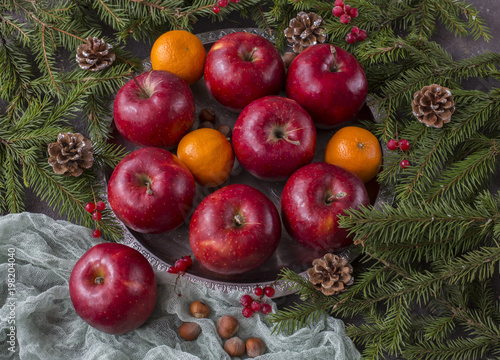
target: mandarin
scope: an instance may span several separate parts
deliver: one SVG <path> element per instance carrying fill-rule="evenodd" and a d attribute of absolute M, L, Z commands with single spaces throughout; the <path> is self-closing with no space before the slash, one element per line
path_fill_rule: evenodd
<path fill-rule="evenodd" d="M 209 128 L 199 128 L 185 135 L 178 144 L 177 155 L 182 162 L 188 167 L 196 181 L 203 186 L 216 186 L 221 184 L 229 178 L 234 162 L 234 153 L 231 144 L 227 139 L 220 131 Z"/>
<path fill-rule="evenodd" d="M 369 130 L 354 126 L 347 126 L 337 131 L 329 141 L 326 147 L 325 152 L 324 160 L 328 163 L 340 166 L 347 170 L 352 172 L 359 176 L 363 182 L 367 182 L 374 178 L 377 174 L 381 165 L 382 159 L 382 151 L 378 140 Z"/>
<path fill-rule="evenodd" d="M 158 38 L 153 45 L 151 52 L 151 62 L 153 70 L 164 70 L 169 71 L 179 76 L 189 84 L 193 84 L 202 77 L 206 58 L 206 51 L 202 43 L 198 37 L 188 31 L 182 30 L 173 30 L 165 33 Z"/>

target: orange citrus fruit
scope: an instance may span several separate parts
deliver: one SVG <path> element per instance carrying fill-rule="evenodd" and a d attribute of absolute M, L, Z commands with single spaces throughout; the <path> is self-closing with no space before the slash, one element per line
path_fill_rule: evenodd
<path fill-rule="evenodd" d="M 185 135 L 178 144 L 177 155 L 182 162 L 189 168 L 195 179 L 200 185 L 207 186 L 216 186 L 221 184 L 228 179 L 234 163 L 234 153 L 231 144 L 227 139 L 220 131 L 209 128 L 199 128 Z"/>
<path fill-rule="evenodd" d="M 193 84 L 201 78 L 203 73 L 206 56 L 206 51 L 202 43 L 196 35 L 184 30 L 173 30 L 165 33 L 158 38 L 153 45 L 151 52 L 151 62 L 153 70 L 164 70 L 169 71 L 179 76 L 189 84 Z"/>
<path fill-rule="evenodd" d="M 339 166 L 356 174 L 366 183 L 375 177 L 379 170 L 382 159 L 382 153 L 378 139 L 369 130 L 354 126 L 347 126 L 337 131 L 329 141 L 325 150 L 325 162 Z"/>

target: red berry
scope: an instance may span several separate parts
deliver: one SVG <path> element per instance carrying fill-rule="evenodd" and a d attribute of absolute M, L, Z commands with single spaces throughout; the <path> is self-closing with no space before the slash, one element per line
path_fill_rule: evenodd
<path fill-rule="evenodd" d="M 96 207 L 94 203 L 90 202 L 85 205 L 85 210 L 90 213 L 93 213 L 95 211 Z"/>
<path fill-rule="evenodd" d="M 101 220 L 102 216 L 101 212 L 97 211 L 96 211 L 92 214 L 92 218 L 97 221 Z"/>
<path fill-rule="evenodd" d="M 98 201 L 96 204 L 96 209 L 99 211 L 103 211 L 105 209 L 106 205 L 103 201 Z"/>
<path fill-rule="evenodd" d="M 167 270 L 167 272 L 173 274 L 177 274 L 179 272 L 178 269 L 174 266 L 170 266 Z"/>
<path fill-rule="evenodd" d="M 344 9 L 340 6 L 336 6 L 332 9 L 332 13 L 335 17 L 339 17 L 344 14 Z"/>
<path fill-rule="evenodd" d="M 101 235 L 101 231 L 99 229 L 95 229 L 94 231 L 93 229 L 92 236 L 95 238 L 99 238 Z"/>
<path fill-rule="evenodd" d="M 358 15 L 358 10 L 355 8 L 351 8 L 349 12 L 348 11 L 348 16 L 349 14 L 352 18 L 356 18 Z"/>
<path fill-rule="evenodd" d="M 344 8 L 345 13 L 348 15 L 350 15 L 351 6 L 349 5 L 345 5 Z"/>
<path fill-rule="evenodd" d="M 348 24 L 349 23 L 351 19 L 349 15 L 344 14 L 340 16 L 340 22 L 344 24 Z"/>
<path fill-rule="evenodd" d="M 192 265 L 192 259 L 190 255 L 187 255 L 181 258 L 186 262 L 188 267 Z"/>
<path fill-rule="evenodd" d="M 409 161 L 405 159 L 406 160 L 402 160 L 400 164 L 403 169 L 404 169 L 408 168 L 410 164 Z"/>
<path fill-rule="evenodd" d="M 233 3 L 238 3 L 241 1 L 239 0 L 229 0 Z"/>
<path fill-rule="evenodd" d="M 228 3 L 228 0 L 217 0 L 217 5 L 220 7 L 227 7 Z"/>
<path fill-rule="evenodd" d="M 343 0 L 336 0 L 334 4 L 334 6 L 336 6 L 343 7 L 344 5 L 344 4 Z"/>
<path fill-rule="evenodd" d="M 399 143 L 399 146 L 402 151 L 407 151 L 409 149 L 410 145 L 409 141 L 405 139 L 401 139 Z"/>
<path fill-rule="evenodd" d="M 387 148 L 390 150 L 397 150 L 395 149 L 399 148 L 399 143 L 398 141 L 394 139 L 390 139 L 387 144 Z"/>
<path fill-rule="evenodd" d="M 256 287 L 254 290 L 254 294 L 257 296 L 261 296 L 263 293 L 263 289 L 260 287 Z"/>
<path fill-rule="evenodd" d="M 220 7 L 218 6 L 214 6 L 213 9 L 212 9 L 215 14 L 218 14 L 220 11 Z"/>
<path fill-rule="evenodd" d="M 361 29 L 358 35 L 358 41 L 363 41 L 367 38 L 367 34 L 366 31 Z"/>
<path fill-rule="evenodd" d="M 265 315 L 270 314 L 268 313 L 272 312 L 272 308 L 270 304 L 264 303 L 261 308 L 261 313 L 263 313 Z"/>
<path fill-rule="evenodd" d="M 253 311 L 257 312 L 257 311 L 261 310 L 262 305 L 261 304 L 261 303 L 257 301 L 253 301 L 250 306 Z"/>
<path fill-rule="evenodd" d="M 348 33 L 346 37 L 346 41 L 350 44 L 354 44 L 356 42 L 357 38 L 356 34 L 352 33 Z"/>
<path fill-rule="evenodd" d="M 245 308 L 250 306 L 253 301 L 253 298 L 249 295 L 243 295 L 239 300 L 240 304 Z"/>
<path fill-rule="evenodd" d="M 360 29 L 356 26 L 353 26 L 351 30 L 352 33 L 356 34 L 356 35 L 360 33 Z"/>
<path fill-rule="evenodd" d="M 252 316 L 254 312 L 250 307 L 246 307 L 242 309 L 242 315 L 246 318 L 248 318 Z"/>
<path fill-rule="evenodd" d="M 174 267 L 180 272 L 181 272 L 185 271 L 188 267 L 188 263 L 184 259 L 180 259 L 176 261 Z"/>
<path fill-rule="evenodd" d="M 264 288 L 264 293 L 267 297 L 272 298 L 275 294 L 275 289 L 273 287 L 269 287 L 269 286 Z"/>

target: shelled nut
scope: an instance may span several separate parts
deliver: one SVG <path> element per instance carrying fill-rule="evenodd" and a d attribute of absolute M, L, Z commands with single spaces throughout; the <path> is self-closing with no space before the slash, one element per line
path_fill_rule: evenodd
<path fill-rule="evenodd" d="M 266 346 L 263 340 L 257 337 L 251 337 L 253 338 L 249 338 L 246 342 L 246 351 L 248 356 L 252 358 L 262 355 L 266 350 Z"/>
<path fill-rule="evenodd" d="M 206 108 L 202 109 L 199 115 L 200 122 L 201 122 L 207 121 L 212 123 L 215 121 L 216 115 L 215 111 L 213 109 L 209 108 Z"/>
<path fill-rule="evenodd" d="M 227 339 L 235 335 L 239 329 L 239 323 L 237 319 L 229 315 L 225 315 L 218 319 L 216 324 L 217 328 L 217 331 L 220 337 L 224 339 Z"/>
<path fill-rule="evenodd" d="M 240 338 L 236 337 L 233 337 L 225 341 L 224 346 L 224 350 L 231 356 L 238 357 L 244 355 L 245 351 L 245 344 Z"/>
<path fill-rule="evenodd" d="M 183 339 L 187 341 L 191 341 L 196 340 L 199 335 L 201 331 L 201 327 L 197 323 L 191 322 L 184 322 L 179 328 L 179 334 Z"/>
<path fill-rule="evenodd" d="M 208 317 L 210 313 L 210 309 L 208 305 L 205 302 L 201 301 L 195 301 L 190 304 L 190 314 L 196 318 L 206 318 Z"/>

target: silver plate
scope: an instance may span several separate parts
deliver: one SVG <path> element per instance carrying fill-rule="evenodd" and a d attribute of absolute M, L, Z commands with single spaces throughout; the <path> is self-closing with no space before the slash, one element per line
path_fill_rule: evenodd
<path fill-rule="evenodd" d="M 201 283 L 209 288 L 224 292 L 240 291 L 250 293 L 256 285 L 263 286 L 274 284 L 276 291 L 275 297 L 285 296 L 294 292 L 282 282 L 275 281 L 281 269 L 287 267 L 306 277 L 305 271 L 310 265 L 311 261 L 325 254 L 305 248 L 290 238 L 283 227 L 283 235 L 278 248 L 271 258 L 263 265 L 257 269 L 240 275 L 226 276 L 209 271 L 200 265 L 193 256 L 193 264 L 183 276 L 191 281 Z M 180 227 L 171 232 L 160 234 L 143 234 L 135 232 L 122 225 L 124 232 L 124 237 L 121 242 L 138 250 L 147 258 L 154 268 L 160 271 L 165 271 L 179 258 L 185 255 L 192 255 L 188 237 L 189 218 Z M 208 92 L 203 79 L 191 86 L 196 102 L 196 116 L 193 129 L 197 128 L 199 123 L 198 115 L 203 108 L 213 108 L 216 113 L 216 125 L 225 124 L 232 128 L 239 114 L 225 108 L 214 100 Z M 279 202 L 281 193 L 285 182 L 262 181 L 254 177 L 236 164 L 229 180 L 219 187 L 225 186 L 231 183 L 244 183 L 259 189 L 280 209 Z M 249 28 L 233 28 L 197 34 L 208 51 L 213 43 L 225 35 L 233 32 L 242 31 L 255 33 L 273 41 L 273 36 L 259 29 Z M 383 203 L 391 203 L 393 199 L 392 191 L 382 188 L 378 189 L 378 184 L 373 180 L 367 187 L 372 187 L 371 191 L 373 195 L 372 204 L 379 206 Z M 318 130 L 316 151 L 314 161 L 322 161 L 325 148 L 328 141 L 336 130 Z M 365 105 L 352 123 L 361 120 L 375 120 L 378 115 L 375 110 Z M 336 253 L 352 261 L 361 253 L 357 247 L 352 246 Z M 197 193 L 193 209 L 205 197 L 217 188 L 209 189 L 197 186 Z M 115 140 L 131 151 L 137 148 L 123 140 L 118 134 Z M 148 59 L 144 63 L 145 70 L 151 67 Z M 383 152 L 388 151 L 383 145 Z"/>

